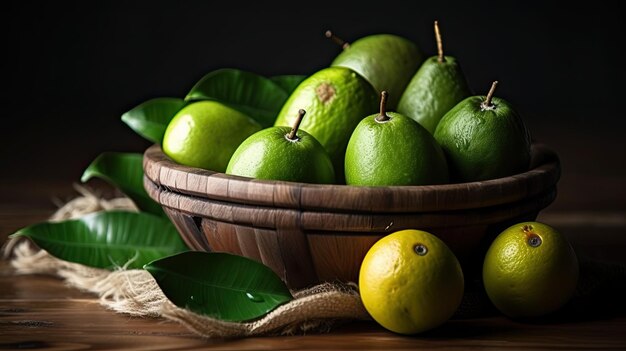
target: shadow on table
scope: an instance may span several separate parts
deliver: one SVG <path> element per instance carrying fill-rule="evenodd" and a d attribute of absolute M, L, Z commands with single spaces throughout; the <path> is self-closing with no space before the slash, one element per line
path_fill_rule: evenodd
<path fill-rule="evenodd" d="M 546 316 L 531 318 L 516 318 L 516 322 L 535 324 L 568 323 L 607 319 L 626 315 L 626 265 L 621 264 L 581 258 L 580 263 L 580 274 L 575 293 L 570 302 L 558 311 Z M 480 280 L 475 280 L 466 284 L 466 291 L 462 303 L 453 319 L 469 319 L 498 316 L 502 315 L 491 303 Z"/>
<path fill-rule="evenodd" d="M 607 319 L 626 315 L 626 265 L 614 263 L 582 259 L 580 263 L 580 275 L 576 293 L 569 303 L 560 310 L 550 315 L 530 322 L 535 323 L 557 323 L 578 322 Z"/>

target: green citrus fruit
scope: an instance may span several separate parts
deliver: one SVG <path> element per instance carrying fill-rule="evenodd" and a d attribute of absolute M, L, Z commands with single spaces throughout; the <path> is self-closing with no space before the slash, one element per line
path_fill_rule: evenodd
<path fill-rule="evenodd" d="M 343 50 L 333 61 L 331 66 L 348 68 L 362 76 L 378 91 L 388 91 L 390 95 L 389 105 L 391 109 L 395 108 L 405 88 L 423 61 L 423 54 L 414 42 L 400 36 L 389 34 L 377 34 L 367 36 L 356 40 Z"/>
<path fill-rule="evenodd" d="M 201 101 L 190 104 L 179 111 L 170 122 L 165 132 L 162 145 L 164 153 L 178 163 L 184 165 L 202 168 L 219 172 L 224 172 L 232 154 L 244 139 L 261 129 L 260 125 L 246 115 L 216 101 Z"/>
<path fill-rule="evenodd" d="M 363 119 L 354 130 L 347 146 L 345 158 L 345 172 L 346 184 L 370 186 L 439 184 L 448 182 L 448 170 L 445 157 L 440 147 L 430 133 L 417 122 L 401 114 L 385 111 L 386 92 L 383 92 L 380 112 Z"/>
<path fill-rule="evenodd" d="M 443 116 L 436 129 L 434 135 L 446 155 L 452 180 L 462 182 L 477 181 L 504 177 L 523 172 L 528 170 L 530 159 L 530 149 L 531 141 L 530 134 L 520 116 L 507 101 L 496 97 L 491 98 L 489 103 L 485 104 L 485 96 L 471 96 L 460 102 Z"/>
<path fill-rule="evenodd" d="M 419 333 L 441 325 L 451 317 L 460 304 L 463 295 L 464 285 L 463 274 L 458 260 L 445 243 L 433 235 L 419 230 L 403 230 L 391 234 L 376 242 L 367 253 L 360 268 L 359 285 L 362 301 L 369 314 L 382 326 L 397 333 L 406 334 Z"/>
<path fill-rule="evenodd" d="M 314 136 L 324 147 L 331 158 L 338 177 L 343 181 L 343 168 L 345 149 L 352 131 L 363 117 L 376 111 L 377 94 L 368 82 L 349 69 L 338 67 L 322 69 L 303 81 L 290 96 L 280 112 L 275 122 L 275 126 L 292 126 L 300 109 L 304 109 L 307 114 L 299 128 Z"/>
<path fill-rule="evenodd" d="M 331 160 L 324 148 L 314 137 L 302 130 L 295 130 L 291 136 L 292 127 L 272 127 L 259 131 L 248 138 L 237 148 L 229 163 L 225 173 L 261 179 L 268 179 L 312 183 L 334 183 L 335 176 Z"/>
<path fill-rule="evenodd" d="M 571 297 L 574 292 L 577 283 L 579 272 L 579 265 L 574 251 L 564 236 L 548 225 L 536 222 L 524 222 L 512 226 L 501 233 L 493 242 L 487 252 L 483 266 L 483 280 L 486 291 L 490 299 L 499 310 L 510 317 L 527 317 L 545 315 L 562 307 Z"/>
<path fill-rule="evenodd" d="M 459 63 L 454 57 L 446 56 L 441 63 L 436 56 L 429 58 L 424 62 L 408 84 L 402 95 L 398 105 L 397 111 L 411 118 L 419 123 L 432 134 L 443 116 L 453 107 L 472 93 Z"/>

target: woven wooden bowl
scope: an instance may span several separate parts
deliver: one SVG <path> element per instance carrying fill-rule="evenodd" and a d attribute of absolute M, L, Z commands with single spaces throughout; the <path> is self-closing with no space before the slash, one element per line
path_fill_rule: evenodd
<path fill-rule="evenodd" d="M 467 274 L 480 268 L 485 250 L 495 235 L 516 222 L 535 219 L 538 213 L 555 199 L 560 170 L 558 156 L 545 146 L 535 144 L 532 148 L 531 168 L 527 173 L 487 181 L 431 186 L 359 187 L 341 185 L 322 185 L 250 179 L 180 165 L 172 161 L 156 145 L 147 149 L 144 156 L 144 184 L 148 194 L 162 206 L 190 248 L 196 250 L 229 252 L 257 260 L 272 268 L 291 288 L 301 288 L 323 281 L 357 281 L 361 261 L 371 245 L 384 235 L 402 229 L 414 228 L 428 231 L 443 239 L 459 258 Z"/>

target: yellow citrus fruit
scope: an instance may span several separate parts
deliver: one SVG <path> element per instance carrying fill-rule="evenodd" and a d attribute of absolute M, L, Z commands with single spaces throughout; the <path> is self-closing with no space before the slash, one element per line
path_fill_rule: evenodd
<path fill-rule="evenodd" d="M 367 253 L 360 268 L 359 283 L 361 297 L 365 307 L 374 320 L 391 331 L 402 334 L 415 334 L 437 327 L 449 319 L 457 309 L 463 296 L 464 284 L 463 274 L 458 260 L 445 243 L 432 234 L 418 230 L 403 230 L 391 234 L 376 242 Z"/>
<path fill-rule="evenodd" d="M 574 251 L 564 236 L 550 226 L 536 222 L 523 222 L 510 227 L 501 233 L 493 242 L 487 252 L 483 266 L 483 280 L 486 291 L 493 304 L 503 313 L 511 317 L 528 317 L 544 315 L 559 309 L 569 300 L 574 292 L 578 280 L 579 270 L 578 261 Z"/>

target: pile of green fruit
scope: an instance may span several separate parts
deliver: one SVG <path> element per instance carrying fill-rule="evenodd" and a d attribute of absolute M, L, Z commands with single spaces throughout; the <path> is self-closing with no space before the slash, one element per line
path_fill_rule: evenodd
<path fill-rule="evenodd" d="M 508 102 L 493 95 L 497 81 L 493 84 L 487 96 L 473 96 L 457 59 L 444 55 L 438 24 L 434 22 L 438 54 L 426 59 L 416 44 L 402 37 L 386 34 L 371 35 L 348 44 L 328 31 L 326 35 L 344 48 L 330 66 L 307 77 L 285 76 L 268 79 L 251 73 L 232 70 L 220 70 L 205 76 L 192 90 L 184 100 L 179 100 L 162 110 L 169 119 L 161 140 L 164 153 L 180 164 L 252 178 L 314 183 L 331 183 L 366 186 L 420 185 L 475 181 L 498 178 L 522 172 L 529 168 L 531 139 L 524 122 Z M 136 108 L 146 110 L 148 105 Z"/>

